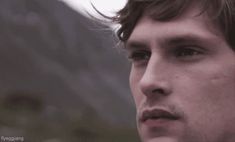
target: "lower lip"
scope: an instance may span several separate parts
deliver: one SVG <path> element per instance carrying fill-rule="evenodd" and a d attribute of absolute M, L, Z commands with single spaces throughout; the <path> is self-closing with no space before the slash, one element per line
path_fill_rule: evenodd
<path fill-rule="evenodd" d="M 169 119 L 162 118 L 158 119 L 149 119 L 142 123 L 145 125 L 149 127 L 165 127 L 171 124 L 171 123 L 177 121 L 174 119 Z"/>

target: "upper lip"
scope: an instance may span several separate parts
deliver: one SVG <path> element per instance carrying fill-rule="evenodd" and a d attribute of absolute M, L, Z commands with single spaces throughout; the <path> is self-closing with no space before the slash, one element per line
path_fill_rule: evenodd
<path fill-rule="evenodd" d="M 170 119 L 174 120 L 179 119 L 179 116 L 175 113 L 168 110 L 163 109 L 159 108 L 155 108 L 155 109 L 148 110 L 144 110 L 141 115 L 140 117 L 140 121 L 143 122 L 144 122 L 149 119 Z"/>

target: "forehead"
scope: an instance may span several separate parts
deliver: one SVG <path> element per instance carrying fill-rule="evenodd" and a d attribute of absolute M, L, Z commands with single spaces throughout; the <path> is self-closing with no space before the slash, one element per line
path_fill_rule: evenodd
<path fill-rule="evenodd" d="M 183 36 L 198 37 L 207 39 L 208 38 L 218 38 L 224 39 L 223 35 L 219 29 L 216 24 L 212 23 L 206 13 L 201 14 L 199 9 L 195 6 L 187 9 L 184 13 L 177 17 L 168 21 L 161 21 L 155 20 L 149 16 L 147 11 L 144 15 L 143 15 L 137 23 L 132 33 L 127 41 L 127 44 L 133 41 L 140 41 L 149 40 L 153 38 L 160 40 L 163 39 Z"/>

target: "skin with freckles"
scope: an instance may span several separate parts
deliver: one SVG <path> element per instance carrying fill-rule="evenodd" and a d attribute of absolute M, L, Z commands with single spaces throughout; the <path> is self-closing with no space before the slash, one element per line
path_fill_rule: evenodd
<path fill-rule="evenodd" d="M 235 106 L 235 53 L 228 44 L 217 26 L 211 23 L 206 14 L 198 15 L 199 10 L 196 6 L 187 10 L 181 15 L 169 21 L 162 22 L 152 19 L 147 12 L 141 17 L 134 29 L 130 37 L 126 43 L 126 47 L 129 57 L 132 62 L 132 67 L 130 75 L 130 85 L 137 109 L 137 123 L 140 136 L 143 142 L 235 142 L 235 114 L 234 110 Z M 144 110 L 158 108 L 180 115 L 179 119 L 167 121 L 169 120 L 152 121 L 147 124 L 138 120 Z"/>

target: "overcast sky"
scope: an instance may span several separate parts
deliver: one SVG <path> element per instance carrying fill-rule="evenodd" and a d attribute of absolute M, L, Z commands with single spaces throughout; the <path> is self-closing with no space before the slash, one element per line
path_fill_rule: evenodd
<path fill-rule="evenodd" d="M 97 14 L 94 10 L 91 5 L 91 3 L 100 11 L 105 14 L 110 16 L 114 14 L 113 13 L 117 11 L 124 6 L 127 0 L 61 0 L 64 1 L 74 9 L 80 11 L 84 13 L 84 10 L 86 10 L 93 14 Z"/>

